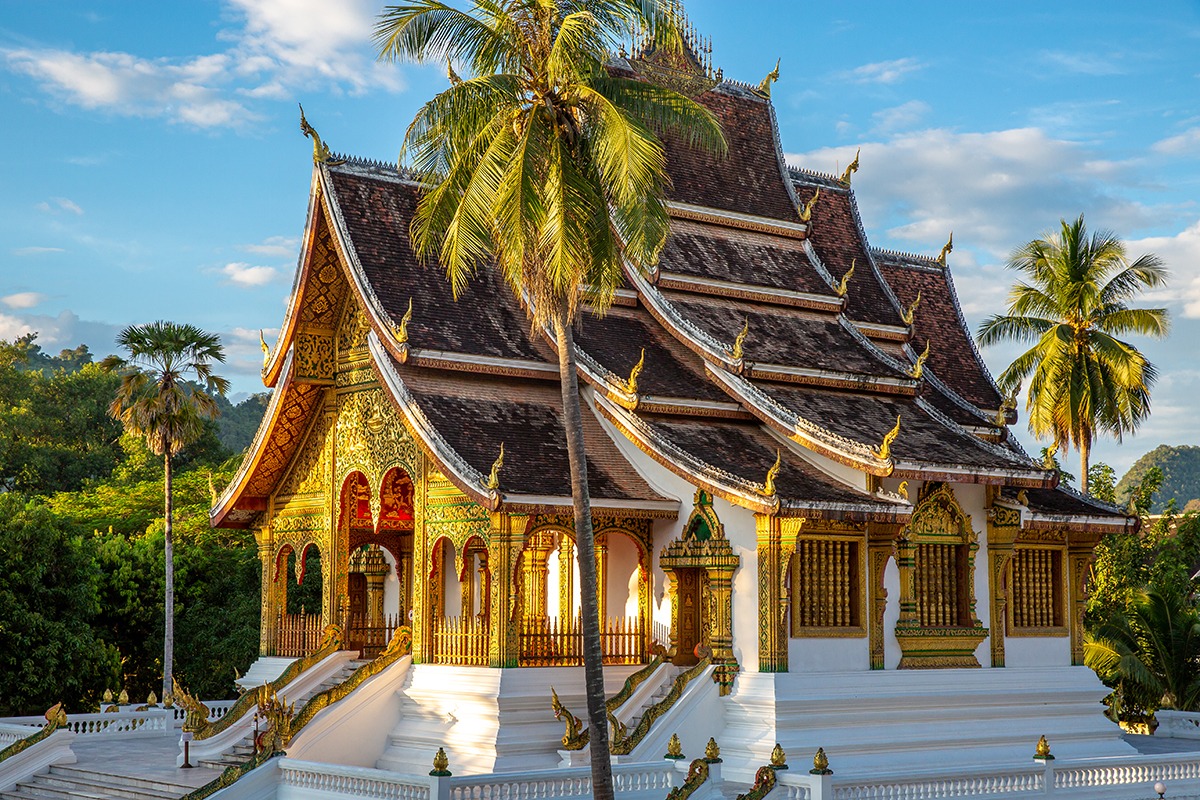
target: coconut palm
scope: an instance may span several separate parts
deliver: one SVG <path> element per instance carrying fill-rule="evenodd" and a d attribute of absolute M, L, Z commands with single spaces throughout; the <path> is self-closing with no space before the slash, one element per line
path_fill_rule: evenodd
<path fill-rule="evenodd" d="M 551 330 L 557 342 L 580 569 L 589 722 L 595 796 L 611 797 L 592 529 L 572 329 L 583 301 L 602 314 L 622 279 L 622 262 L 638 270 L 653 266 L 669 232 L 663 197 L 667 182 L 664 151 L 656 133 L 668 132 L 680 142 L 720 154 L 725 147 L 719 124 L 707 109 L 674 91 L 607 71 L 608 55 L 639 29 L 661 48 L 681 48 L 676 3 L 653 0 L 474 0 L 462 10 L 435 0 L 417 0 L 386 9 L 375 30 L 381 58 L 462 65 L 463 79 L 448 66 L 452 86 L 424 105 L 406 132 L 403 156 L 428 185 L 411 226 L 411 238 L 420 257 L 440 260 L 457 294 L 481 263 L 492 261 L 530 312 L 534 325 Z"/>
<path fill-rule="evenodd" d="M 213 373 L 214 362 L 225 362 L 224 350 L 217 335 L 207 333 L 195 326 L 164 321 L 126 327 L 117 337 L 117 344 L 129 354 L 126 359 L 113 355 L 100 362 L 103 369 L 121 374 L 122 379 L 109 410 L 111 415 L 121 421 L 129 432 L 144 438 L 151 451 L 164 458 L 164 560 L 165 564 L 163 698 L 167 697 L 173 689 L 174 575 L 173 554 L 172 461 L 174 455 L 201 436 L 205 419 L 215 418 L 220 413 L 213 394 L 225 394 L 230 384 L 226 379 Z"/>
<path fill-rule="evenodd" d="M 1119 687 L 1119 694 L 1142 698 L 1147 702 L 1180 710 L 1196 710 L 1200 705 L 1200 613 L 1185 594 L 1148 588 L 1137 592 L 1130 600 L 1125 611 L 1113 614 L 1086 634 L 1084 646 L 1085 664 L 1095 670 L 1105 682 Z"/>
<path fill-rule="evenodd" d="M 1030 242 L 1014 251 L 1007 266 L 1024 276 L 1010 292 L 1008 315 L 988 317 L 978 329 L 978 341 L 985 346 L 1005 340 L 1034 343 L 998 377 L 1001 389 L 1014 392 L 1024 379 L 1031 376 L 1027 401 L 1030 431 L 1039 438 L 1050 438 L 1055 446 L 1074 445 L 1081 457 L 1080 481 L 1084 492 L 1088 490 L 1089 458 L 1095 434 L 1110 434 L 1119 441 L 1149 415 L 1151 389 L 1157 373 L 1154 367 L 1136 347 L 1116 337 L 1134 333 L 1163 338 L 1170 327 L 1165 308 L 1132 308 L 1128 304 L 1144 290 L 1163 286 L 1168 274 L 1160 258 L 1150 253 L 1129 262 L 1124 244 L 1109 230 L 1088 235 L 1082 215 L 1073 222 L 1061 221 L 1061 230 Z"/>

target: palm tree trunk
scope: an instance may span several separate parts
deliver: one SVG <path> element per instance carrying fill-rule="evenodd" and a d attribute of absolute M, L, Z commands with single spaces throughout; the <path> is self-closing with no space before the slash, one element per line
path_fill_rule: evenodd
<path fill-rule="evenodd" d="M 1081 461 L 1081 474 L 1080 481 L 1081 491 L 1084 495 L 1088 495 L 1089 491 L 1089 482 L 1088 478 L 1090 451 L 1090 436 L 1085 433 L 1079 446 Z"/>
<path fill-rule="evenodd" d="M 164 458 L 165 473 L 164 478 L 165 512 L 164 537 L 165 587 L 164 606 L 164 643 L 162 695 L 164 699 L 172 692 L 173 682 L 174 587 L 173 550 L 173 540 L 172 463 L 172 456 L 168 445 Z"/>
<path fill-rule="evenodd" d="M 613 791 L 603 676 L 598 601 L 599 594 L 580 399 L 574 352 L 573 332 L 564 303 L 553 317 L 553 324 L 558 346 L 564 425 L 568 449 L 579 569 L 584 652 L 584 664 L 592 775 L 592 796 L 598 800 L 613 800 Z"/>

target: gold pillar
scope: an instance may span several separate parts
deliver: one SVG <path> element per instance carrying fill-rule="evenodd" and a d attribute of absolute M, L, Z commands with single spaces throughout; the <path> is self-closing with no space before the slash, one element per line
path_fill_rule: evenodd
<path fill-rule="evenodd" d="M 286 606 L 286 595 L 282 607 L 278 598 L 280 583 L 275 574 L 275 566 L 276 560 L 273 547 L 266 532 L 255 532 L 258 540 L 258 551 L 262 573 L 261 588 L 260 655 L 274 655 L 277 631 L 277 620 L 279 608 Z M 282 583 L 286 584 L 286 574 Z"/>
<path fill-rule="evenodd" d="M 564 533 L 559 533 L 559 616 L 561 620 L 570 620 L 573 616 L 572 612 L 574 592 L 574 546 L 569 537 Z"/>
<path fill-rule="evenodd" d="M 539 619 L 547 617 L 549 613 L 548 582 L 548 558 L 554 547 L 553 535 L 546 531 L 542 531 L 531 536 L 525 547 L 523 565 L 524 615 L 526 619 Z"/>
<path fill-rule="evenodd" d="M 738 667 L 732 648 L 732 585 L 733 573 L 737 565 L 733 563 L 707 567 L 708 589 L 711 602 L 709 606 L 709 638 L 714 663 L 718 664 L 716 678 L 719 684 L 721 695 L 729 695 Z"/>
<path fill-rule="evenodd" d="M 517 610 L 517 571 L 528 518 L 523 515 L 512 515 L 501 512 L 493 512 L 490 516 L 490 524 L 488 561 L 491 574 L 491 592 L 489 612 L 489 665 L 495 667 L 516 667 L 518 660 L 518 631 L 514 614 Z"/>
<path fill-rule="evenodd" d="M 464 567 L 459 575 L 461 596 L 461 616 L 464 620 L 474 615 L 475 596 L 474 575 L 474 553 L 467 549 L 463 554 Z"/>
<path fill-rule="evenodd" d="M 1072 665 L 1084 665 L 1083 645 L 1084 641 L 1084 618 L 1088 597 L 1089 581 L 1091 566 L 1095 558 L 1094 548 L 1098 542 L 1098 537 L 1076 538 L 1073 534 L 1069 540 L 1068 556 L 1069 564 L 1069 576 L 1068 583 L 1069 593 L 1067 607 Z"/>
<path fill-rule="evenodd" d="M 668 580 L 667 593 L 667 601 L 670 605 L 671 611 L 671 623 L 669 635 L 668 659 L 673 661 L 679 652 L 679 635 L 681 622 L 680 617 L 681 612 L 678 589 L 678 576 L 674 568 L 664 568 L 664 572 Z"/>
<path fill-rule="evenodd" d="M 990 604 L 990 643 L 991 665 L 996 668 L 1005 666 L 1005 643 L 1007 615 L 1007 606 L 1009 598 L 1009 563 L 1014 552 L 1014 544 L 1020 529 L 1021 518 L 1019 510 L 993 505 L 987 511 L 988 531 L 989 586 Z"/>
<path fill-rule="evenodd" d="M 788 649 L 789 639 L 786 623 L 788 599 L 785 589 L 786 574 L 795 548 L 796 538 L 805 520 L 801 518 L 783 518 L 759 513 L 755 515 L 757 537 L 759 605 L 759 672 L 788 672 Z"/>
<path fill-rule="evenodd" d="M 490 618 L 490 571 L 488 563 L 486 550 L 480 550 L 475 552 L 478 559 L 478 573 L 480 606 L 479 617 L 484 621 L 485 626 Z"/>

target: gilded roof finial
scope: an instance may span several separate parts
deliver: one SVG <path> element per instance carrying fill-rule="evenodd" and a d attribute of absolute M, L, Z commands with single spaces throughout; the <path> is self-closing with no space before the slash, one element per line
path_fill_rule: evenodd
<path fill-rule="evenodd" d="M 777 449 L 777 457 L 774 463 L 768 470 L 765 477 L 763 494 L 768 497 L 774 497 L 776 493 L 775 481 L 781 468 L 781 451 Z"/>
<path fill-rule="evenodd" d="M 921 300 L 921 293 L 919 289 L 918 292 L 913 302 L 908 309 L 901 311 L 901 318 L 906 325 L 911 326 L 915 318 L 915 314 Z"/>
<path fill-rule="evenodd" d="M 806 223 L 810 222 L 814 208 L 820 197 L 820 189 L 818 188 L 810 199 L 803 206 L 799 213 L 801 221 Z"/>
<path fill-rule="evenodd" d="M 447 76 L 452 86 L 457 86 L 462 83 L 462 80 L 453 68 L 451 60 L 448 57 L 447 62 Z"/>
<path fill-rule="evenodd" d="M 936 259 L 937 263 L 944 267 L 946 266 L 946 260 L 948 255 L 953 249 L 953 234 L 951 231 L 947 242 L 942 248 L 937 258 Z"/>
<path fill-rule="evenodd" d="M 898 414 L 895 426 L 888 432 L 884 436 L 877 452 L 877 457 L 881 459 L 887 459 L 891 457 L 890 448 L 900 432 L 901 426 L 901 416 Z"/>
<path fill-rule="evenodd" d="M 1022 384 L 1018 383 L 1013 389 L 1010 394 L 1005 397 L 996 413 L 994 420 L 994 424 L 998 427 L 1006 427 L 1008 423 L 1008 413 L 1015 410 L 1017 406 L 1017 398 Z"/>
<path fill-rule="evenodd" d="M 931 340 L 927 340 L 925 348 L 909 371 L 911 377 L 918 380 L 922 377 L 924 365 L 929 355 L 930 351 Z"/>
<path fill-rule="evenodd" d="M 709 763 L 720 763 L 723 761 L 720 757 L 720 749 L 714 738 L 711 737 L 705 748 L 705 761 Z"/>
<path fill-rule="evenodd" d="M 505 451 L 504 444 L 502 441 L 500 448 L 498 457 L 493 463 L 486 482 L 486 487 L 490 490 L 499 490 L 499 474 L 503 467 Z"/>
<path fill-rule="evenodd" d="M 449 760 L 444 748 L 439 747 L 433 759 L 433 768 L 428 775 L 438 777 L 447 777 L 452 774 L 449 770 Z"/>
<path fill-rule="evenodd" d="M 835 289 L 836 294 L 840 297 L 846 297 L 848 292 L 849 282 L 855 271 L 856 265 L 856 259 L 852 259 L 852 263 L 850 268 L 842 277 Z"/>
<path fill-rule="evenodd" d="M 408 325 L 412 318 L 413 314 L 413 301 L 411 296 L 409 302 L 407 309 L 394 333 L 396 341 L 400 344 L 407 344 L 409 339 L 408 330 Z"/>
<path fill-rule="evenodd" d="M 840 178 L 840 182 L 846 186 L 851 186 L 851 175 L 859 170 L 859 156 L 861 151 L 860 147 L 856 152 L 856 156 L 847 167 Z"/>
<path fill-rule="evenodd" d="M 1051 753 L 1049 745 L 1046 736 L 1042 735 L 1039 739 L 1035 749 L 1034 759 L 1043 761 L 1052 760 L 1055 758 Z"/>
<path fill-rule="evenodd" d="M 1026 489 L 1019 489 L 1016 496 L 1019 503 L 1027 507 L 1029 506 L 1029 501 L 1028 494 Z"/>
<path fill-rule="evenodd" d="M 632 394 L 637 394 L 638 388 L 638 378 L 644 367 L 645 355 L 645 349 L 642 348 L 639 361 L 634 365 L 626 382 L 626 391 Z"/>
<path fill-rule="evenodd" d="M 779 70 L 781 59 L 777 59 L 777 63 L 771 72 L 766 75 L 757 88 L 758 92 L 768 98 L 771 96 L 771 84 L 779 79 Z"/>
<path fill-rule="evenodd" d="M 334 159 L 332 153 L 328 147 L 321 139 L 314 128 L 306 120 L 302 106 L 300 104 L 300 129 L 305 136 L 311 138 L 313 142 L 313 158 L 314 164 L 327 164 L 335 166 L 345 163 L 345 160 Z"/>
<path fill-rule="evenodd" d="M 908 481 L 906 480 L 902 480 L 897 489 L 897 493 L 904 499 L 909 500 Z"/>
<path fill-rule="evenodd" d="M 776 770 L 784 770 L 788 768 L 785 751 L 777 741 L 772 751 L 770 757 L 770 766 Z"/>
<path fill-rule="evenodd" d="M 1059 444 L 1056 440 L 1050 447 L 1046 448 L 1043 460 L 1043 468 L 1047 470 L 1051 470 L 1055 468 L 1056 455 L 1059 448 Z"/>
<path fill-rule="evenodd" d="M 269 362 L 271 353 L 270 348 L 265 341 L 265 338 L 262 329 L 260 329 L 260 345 L 263 355 L 263 367 L 265 368 Z"/>
<path fill-rule="evenodd" d="M 828 775 L 833 773 L 829 766 L 829 762 L 823 748 L 819 747 L 813 759 L 813 769 L 810 770 L 810 774 L 819 775 Z"/>
<path fill-rule="evenodd" d="M 742 360 L 744 351 L 743 349 L 745 340 L 748 334 L 748 317 L 745 318 L 743 327 L 736 337 L 733 346 L 732 355 L 735 360 Z"/>
<path fill-rule="evenodd" d="M 669 740 L 665 757 L 666 759 L 677 760 L 681 760 L 685 758 L 682 749 L 681 742 L 677 733 L 673 733 Z"/>

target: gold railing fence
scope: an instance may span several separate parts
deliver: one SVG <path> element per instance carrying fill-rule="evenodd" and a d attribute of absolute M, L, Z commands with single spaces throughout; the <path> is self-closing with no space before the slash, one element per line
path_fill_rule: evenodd
<path fill-rule="evenodd" d="M 924 627 L 955 627 L 960 625 L 958 594 L 958 546 L 950 544 L 919 543 L 917 547 L 917 559 L 915 579 L 920 624 Z"/>
<path fill-rule="evenodd" d="M 583 664 L 583 635 L 581 618 L 577 616 L 573 618 L 547 617 L 528 618 L 521 621 L 519 632 L 520 641 L 518 663 L 522 666 L 574 666 Z M 647 632 L 640 617 L 620 617 L 607 619 L 601 631 L 601 647 L 603 654 L 603 661 L 606 665 L 643 664 L 647 657 Z"/>
<path fill-rule="evenodd" d="M 407 622 L 398 614 L 384 614 L 380 619 L 372 620 L 367 614 L 349 614 L 347 620 L 345 638 L 348 648 L 361 649 L 361 657 L 365 659 L 373 659 L 379 656 L 386 648 L 396 630 Z"/>
<path fill-rule="evenodd" d="M 433 644 L 432 663 L 485 666 L 490 662 L 488 654 L 490 641 L 488 626 L 485 620 L 471 616 L 466 617 L 446 617 L 436 618 L 433 622 Z"/>
<path fill-rule="evenodd" d="M 279 656 L 296 658 L 305 656 L 316 651 L 322 642 L 323 627 L 321 614 L 279 614 L 276 646 L 274 655 Z"/>

